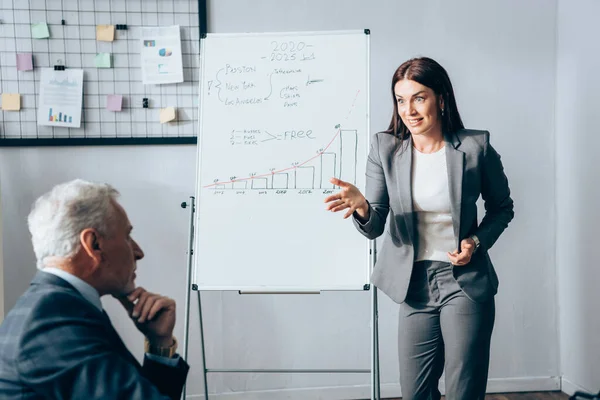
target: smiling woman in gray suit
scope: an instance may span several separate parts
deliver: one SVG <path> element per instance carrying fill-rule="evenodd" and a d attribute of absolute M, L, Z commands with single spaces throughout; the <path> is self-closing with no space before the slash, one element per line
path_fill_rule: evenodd
<path fill-rule="evenodd" d="M 446 367 L 445 386 L 447 400 L 484 400 L 489 364 L 490 341 L 495 317 L 494 297 L 499 281 L 487 253 L 514 216 L 509 187 L 499 155 L 491 145 L 489 132 L 464 129 L 457 107 L 449 76 L 441 65 L 429 58 L 417 58 L 406 61 L 394 73 L 391 86 L 395 109 L 389 128 L 373 137 L 367 165 L 366 197 L 353 185 L 334 178 L 330 180 L 342 190 L 326 198 L 327 209 L 335 212 L 346 210 L 345 218 L 352 216 L 357 229 L 370 240 L 385 235 L 372 278 L 373 283 L 393 300 L 400 304 L 399 339 L 400 380 L 403 400 L 422 400 L 439 399 L 438 381 Z M 476 200 L 482 195 L 487 212 L 478 226 Z"/>

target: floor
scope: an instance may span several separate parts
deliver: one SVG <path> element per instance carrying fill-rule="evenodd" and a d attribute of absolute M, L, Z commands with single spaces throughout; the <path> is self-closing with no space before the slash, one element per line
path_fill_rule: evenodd
<path fill-rule="evenodd" d="M 561 392 L 529 392 L 527 393 L 518 393 L 496 394 L 492 394 L 486 395 L 486 400 L 568 400 L 569 396 Z M 399 399 L 388 399 L 391 400 L 401 400 Z M 442 396 L 442 400 L 446 399 Z"/>
<path fill-rule="evenodd" d="M 486 400 L 523 400 L 527 399 L 536 400 L 566 400 L 570 397 L 564 393 L 560 392 L 534 392 L 530 393 L 519 393 L 497 394 L 486 395 Z"/>

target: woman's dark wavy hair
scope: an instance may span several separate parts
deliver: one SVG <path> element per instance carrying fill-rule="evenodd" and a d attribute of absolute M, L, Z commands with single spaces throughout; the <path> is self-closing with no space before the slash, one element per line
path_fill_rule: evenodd
<path fill-rule="evenodd" d="M 393 135 L 400 140 L 400 145 L 410 135 L 410 131 L 402 121 L 398 114 L 398 106 L 394 92 L 394 88 L 397 82 L 406 79 L 415 81 L 433 90 L 436 95 L 441 95 L 444 101 L 444 114 L 441 118 L 442 122 L 442 131 L 445 134 L 452 133 L 464 128 L 457 106 L 452 85 L 449 77 L 445 69 L 433 59 L 425 57 L 411 59 L 403 63 L 394 73 L 391 86 L 391 91 L 394 107 L 392 118 L 389 127 L 385 132 Z"/>

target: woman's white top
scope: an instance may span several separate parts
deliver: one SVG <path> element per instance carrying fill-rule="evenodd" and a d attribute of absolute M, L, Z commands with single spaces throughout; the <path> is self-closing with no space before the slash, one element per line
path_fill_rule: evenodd
<path fill-rule="evenodd" d="M 421 153 L 413 147 L 412 170 L 412 197 L 416 220 L 418 238 L 415 251 L 416 257 L 415 261 L 428 260 L 449 261 L 447 253 L 454 251 L 457 243 L 454 233 L 450 204 L 449 185 L 445 147 L 433 153 Z"/>

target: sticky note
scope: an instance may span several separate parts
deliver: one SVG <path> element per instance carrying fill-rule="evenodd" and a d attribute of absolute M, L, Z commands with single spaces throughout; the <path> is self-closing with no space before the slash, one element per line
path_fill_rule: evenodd
<path fill-rule="evenodd" d="M 3 93 L 2 96 L 2 110 L 11 111 L 19 111 L 20 109 L 20 94 L 15 94 Z"/>
<path fill-rule="evenodd" d="M 175 107 L 168 107 L 160 110 L 160 121 L 161 123 L 165 123 L 174 120 L 176 117 Z"/>
<path fill-rule="evenodd" d="M 109 95 L 107 96 L 106 109 L 107 109 L 111 111 L 121 111 L 122 107 L 122 95 Z"/>
<path fill-rule="evenodd" d="M 101 41 L 105 41 L 112 42 L 114 39 L 115 28 L 114 25 L 97 25 L 96 28 L 96 40 Z"/>
<path fill-rule="evenodd" d="M 95 57 L 95 66 L 98 68 L 111 68 L 111 54 L 109 53 L 97 53 Z"/>
<path fill-rule="evenodd" d="M 17 58 L 16 62 L 18 71 L 26 71 L 33 70 L 33 63 L 32 54 L 28 53 L 24 53 L 20 54 L 17 54 Z"/>
<path fill-rule="evenodd" d="M 36 39 L 49 38 L 50 36 L 48 27 L 46 22 L 39 22 L 41 23 L 32 24 L 31 28 L 32 30 L 32 37 Z"/>

